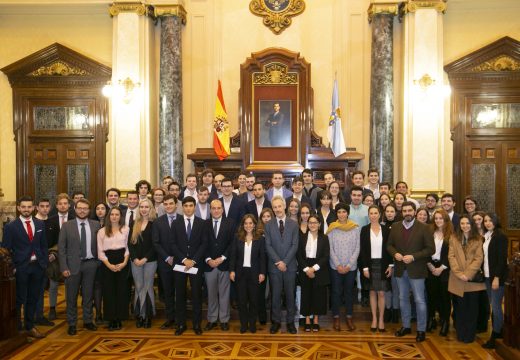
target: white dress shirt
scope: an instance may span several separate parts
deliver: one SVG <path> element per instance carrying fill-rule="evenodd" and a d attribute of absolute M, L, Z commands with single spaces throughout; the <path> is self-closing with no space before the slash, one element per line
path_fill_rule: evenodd
<path fill-rule="evenodd" d="M 129 226 L 130 225 L 129 220 L 130 222 L 130 217 L 132 214 L 133 211 L 133 218 L 135 222 L 137 215 L 138 207 L 132 209 L 128 207 L 125 216 L 125 225 Z"/>
<path fill-rule="evenodd" d="M 251 266 L 251 253 L 253 241 L 252 240 L 249 244 L 247 241 L 244 244 L 244 256 L 243 267 L 247 267 L 250 268 Z"/>
<path fill-rule="evenodd" d="M 273 188 L 273 197 L 279 195 L 277 196 L 281 196 L 283 199 L 283 187 L 281 187 L 278 189 L 274 187 Z"/>
<path fill-rule="evenodd" d="M 375 234 L 373 230 L 371 228 L 370 231 L 371 253 L 371 259 L 381 259 L 382 257 L 382 248 L 383 240 L 382 229 L 380 228 L 379 234 Z"/>
<path fill-rule="evenodd" d="M 307 238 L 306 251 L 306 257 L 309 258 L 313 258 L 315 259 L 317 255 L 317 247 L 318 237 L 314 238 L 310 232 L 309 230 Z M 316 272 L 317 271 L 321 268 L 320 267 L 317 263 L 312 266 Z M 309 269 L 309 267 L 306 267 L 302 270 L 306 273 Z"/>
<path fill-rule="evenodd" d="M 85 223 L 86 239 L 86 258 L 84 259 L 90 259 L 94 258 L 93 253 L 92 255 L 91 240 L 91 232 L 90 225 L 88 219 L 82 219 L 76 218 L 78 230 L 81 239 L 81 223 Z"/>

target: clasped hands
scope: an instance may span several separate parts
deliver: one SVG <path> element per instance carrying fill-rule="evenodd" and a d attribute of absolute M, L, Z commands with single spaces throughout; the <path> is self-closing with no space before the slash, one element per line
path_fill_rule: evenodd
<path fill-rule="evenodd" d="M 208 260 L 207 263 L 210 267 L 215 268 L 222 264 L 224 261 L 222 257 L 218 257 L 220 258 L 212 259 Z"/>
<path fill-rule="evenodd" d="M 275 264 L 279 271 L 283 272 L 287 271 L 287 267 L 285 263 L 284 262 L 280 260 L 279 262 L 275 263 Z"/>
<path fill-rule="evenodd" d="M 396 253 L 394 256 L 395 260 L 399 261 L 403 261 L 405 264 L 409 264 L 414 261 L 414 259 L 412 255 L 403 255 L 399 253 Z"/>
<path fill-rule="evenodd" d="M 185 271 L 187 271 L 191 268 L 195 266 L 195 262 L 193 260 L 189 259 L 185 259 L 183 262 L 183 264 L 185 267 Z"/>

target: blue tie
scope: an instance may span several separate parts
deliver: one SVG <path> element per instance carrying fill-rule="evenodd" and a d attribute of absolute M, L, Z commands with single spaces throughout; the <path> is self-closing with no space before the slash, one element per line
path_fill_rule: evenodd
<path fill-rule="evenodd" d="M 187 230 L 186 233 L 188 240 L 190 240 L 192 229 L 191 223 L 191 219 L 190 218 L 186 219 L 188 220 Z"/>

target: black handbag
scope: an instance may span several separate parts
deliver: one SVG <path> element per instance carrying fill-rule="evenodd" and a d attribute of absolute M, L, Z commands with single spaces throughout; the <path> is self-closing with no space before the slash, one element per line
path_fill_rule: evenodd
<path fill-rule="evenodd" d="M 470 282 L 479 283 L 484 283 L 485 281 L 484 273 L 482 269 L 479 269 L 471 280 L 469 280 Z"/>

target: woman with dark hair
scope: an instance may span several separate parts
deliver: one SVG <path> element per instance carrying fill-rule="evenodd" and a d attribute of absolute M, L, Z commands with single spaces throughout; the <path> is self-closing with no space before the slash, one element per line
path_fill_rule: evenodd
<path fill-rule="evenodd" d="M 292 198 L 287 204 L 287 215 L 288 217 L 296 222 L 298 222 L 300 218 L 300 212 L 301 204 L 299 200 L 295 198 Z"/>
<path fill-rule="evenodd" d="M 397 281 L 394 274 L 392 272 L 391 281 L 391 290 L 385 292 L 385 303 L 386 307 L 385 312 L 385 322 L 399 323 L 400 313 L 400 303 L 398 287 Z M 389 233 L 391 229 L 393 224 L 396 220 L 397 211 L 394 203 L 390 202 L 384 209 L 384 212 L 382 216 L 382 220 L 381 224 L 385 226 L 388 230 Z M 382 194 L 380 199 L 384 197 L 387 194 Z"/>
<path fill-rule="evenodd" d="M 95 321 L 97 325 L 101 325 L 104 321 L 102 311 L 102 272 L 100 267 L 98 267 L 94 284 L 94 297 L 93 301 L 96 312 L 96 316 Z M 106 216 L 108 212 L 108 207 L 105 202 L 100 202 L 95 205 L 91 218 L 95 220 L 99 221 L 101 229 L 103 227 L 105 222 Z"/>
<path fill-rule="evenodd" d="M 416 216 L 415 216 L 418 221 L 422 223 L 426 224 L 430 223 L 430 217 L 429 213 L 425 207 L 419 207 L 421 208 L 417 209 Z"/>
<path fill-rule="evenodd" d="M 303 203 L 300 210 L 300 218 L 299 222 L 300 228 L 300 234 L 306 234 L 308 230 L 308 219 L 311 214 L 315 214 L 315 213 L 310 205 L 306 203 Z"/>
<path fill-rule="evenodd" d="M 384 210 L 387 205 L 391 203 L 391 199 L 389 195 L 385 193 L 383 195 L 382 193 L 380 197 L 378 200 L 378 204 L 380 208 L 380 211 L 382 215 L 384 214 Z"/>
<path fill-rule="evenodd" d="M 341 202 L 345 202 L 342 194 L 341 193 L 340 184 L 336 181 L 332 181 L 328 186 L 327 190 L 330 192 L 332 201 L 331 202 L 331 208 L 333 208 L 334 209 L 337 204 Z"/>
<path fill-rule="evenodd" d="M 136 321 L 136 327 L 150 328 L 153 315 L 155 315 L 155 302 L 153 285 L 155 273 L 157 269 L 157 256 L 154 247 L 152 237 L 152 224 L 156 217 L 155 209 L 151 200 L 147 199 L 139 201 L 139 209 L 133 227 L 131 236 L 128 243 L 131 265 L 132 276 L 134 281 L 135 291 L 133 308 Z"/>
<path fill-rule="evenodd" d="M 365 278 L 369 279 L 370 287 L 370 302 L 372 317 L 371 332 L 378 330 L 385 333 L 384 315 L 385 303 L 385 292 L 390 289 L 390 285 L 389 278 L 392 276 L 393 264 L 392 258 L 386 249 L 389 232 L 389 229 L 379 223 L 380 213 L 380 208 L 376 205 L 369 206 L 368 213 L 370 223 L 361 229 L 360 238 L 360 250 L 359 265 Z M 379 317 L 377 311 L 379 307 Z"/>
<path fill-rule="evenodd" d="M 463 205 L 463 214 L 467 214 L 471 217 L 475 212 L 480 210 L 477 201 L 473 196 L 469 195 L 464 198 Z"/>
<path fill-rule="evenodd" d="M 100 202 L 95 205 L 94 210 L 91 215 L 91 219 L 99 221 L 101 227 L 105 226 L 104 225 L 106 216 L 108 212 L 108 207 L 105 202 Z"/>
<path fill-rule="evenodd" d="M 489 298 L 487 292 L 483 290 L 484 291 L 479 291 L 479 302 L 477 324 L 477 333 L 486 333 L 488 330 L 488 326 L 490 315 L 490 305 Z M 484 241 L 484 235 L 486 230 L 484 226 L 484 218 L 486 214 L 482 211 L 475 211 L 471 217 L 478 231 L 481 236 L 482 241 Z"/>
<path fill-rule="evenodd" d="M 256 322 L 259 285 L 265 281 L 266 267 L 266 261 L 265 244 L 263 232 L 257 225 L 257 222 L 253 215 L 247 213 L 242 219 L 237 231 L 237 234 L 231 248 L 230 263 L 230 280 L 236 282 L 239 302 L 240 333 L 245 333 L 248 329 L 252 333 L 256 333 Z"/>
<path fill-rule="evenodd" d="M 331 268 L 331 295 L 332 311 L 334 319 L 333 326 L 334 330 L 340 331 L 340 307 L 344 299 L 346 310 L 346 324 L 349 331 L 355 330 L 355 326 L 352 319 L 353 315 L 354 289 L 354 284 L 357 273 L 357 264 L 360 242 L 359 238 L 360 234 L 360 229 L 358 225 L 348 218 L 350 210 L 349 205 L 341 203 L 336 206 L 337 220 L 331 223 L 327 231 L 330 244 L 330 259 L 329 264 Z"/>
<path fill-rule="evenodd" d="M 475 211 L 471 216 L 471 218 L 473 221 L 480 235 L 484 236 L 485 230 L 483 222 L 484 222 L 485 213 L 481 211 Z"/>
<path fill-rule="evenodd" d="M 318 216 L 313 214 L 308 217 L 308 231 L 306 234 L 300 233 L 299 244 L 297 254 L 298 267 L 301 292 L 300 314 L 305 316 L 305 324 L 304 328 L 306 332 L 312 331 L 316 332 L 320 330 L 318 316 L 327 314 L 327 286 L 330 282 L 330 277 L 328 267 L 330 250 L 328 237 L 326 235 L 319 233 L 320 222 Z M 313 316 L 313 324 L 311 324 L 310 316 Z"/>
<path fill-rule="evenodd" d="M 485 284 L 480 281 L 479 277 L 483 277 L 481 270 L 484 255 L 483 254 L 482 240 L 476 228 L 467 215 L 463 214 L 460 219 L 460 225 L 455 235 L 450 238 L 448 260 L 449 258 L 450 270 L 448 285 L 448 291 L 453 294 L 453 298 L 455 318 L 455 326 L 458 340 L 465 343 L 469 343 L 473 342 L 476 334 L 478 306 L 478 292 L 485 289 Z"/>
<path fill-rule="evenodd" d="M 435 314 L 438 310 L 440 317 L 440 326 L 441 324 L 440 336 L 447 336 L 449 328 L 449 318 L 451 311 L 451 301 L 448 289 L 449 267 L 448 253 L 450 239 L 454 233 L 453 225 L 447 212 L 443 209 L 436 209 L 433 215 L 433 222 L 431 226 L 433 233 L 435 248 L 435 252 L 427 264 L 429 272 L 426 282 L 428 312 L 427 331 L 431 332 L 437 325 Z"/>
<path fill-rule="evenodd" d="M 332 202 L 332 197 L 331 193 L 327 190 L 323 190 L 318 194 L 318 198 L 320 205 L 317 211 L 320 221 L 320 231 L 323 233 L 327 233 L 328 226 L 333 222 L 337 220 L 336 214 L 334 209 L 331 204 Z"/>
<path fill-rule="evenodd" d="M 266 290 L 268 290 L 268 277 L 266 272 L 266 280 L 260 283 L 259 287 L 258 296 L 258 319 L 261 325 L 265 325 L 267 322 L 266 299 Z M 263 208 L 260 213 L 259 218 L 258 224 L 258 228 L 263 231 L 265 225 L 273 218 L 274 218 L 274 214 L 271 208 Z M 265 256 L 266 267 L 267 269 L 267 256 Z"/>
<path fill-rule="evenodd" d="M 492 331 L 490 339 L 482 347 L 490 349 L 495 348 L 495 339 L 502 337 L 502 330 L 504 319 L 502 308 L 502 303 L 504 296 L 504 283 L 508 274 L 507 260 L 508 250 L 508 240 L 505 234 L 501 230 L 497 215 L 495 214 L 486 214 L 484 218 L 484 225 L 485 229 L 483 249 L 484 255 L 484 261 L 483 265 L 486 289 L 492 309 Z"/>
<path fill-rule="evenodd" d="M 103 283 L 103 300 L 105 318 L 109 321 L 109 331 L 122 329 L 121 321 L 127 319 L 128 315 L 128 268 L 127 264 L 129 259 L 128 240 L 129 228 L 124 225 L 124 218 L 119 207 L 114 207 L 109 210 L 106 219 L 105 227 L 99 230 L 97 235 L 98 257 L 103 263 L 102 269 Z"/>
<path fill-rule="evenodd" d="M 395 206 L 396 210 L 396 221 L 399 221 L 403 220 L 402 213 L 402 206 L 405 201 L 407 201 L 407 197 L 404 194 L 400 193 L 396 193 L 394 196 L 393 202 Z"/>
<path fill-rule="evenodd" d="M 373 194 L 368 193 L 363 196 L 363 204 L 369 207 L 375 204 L 375 199 Z"/>

